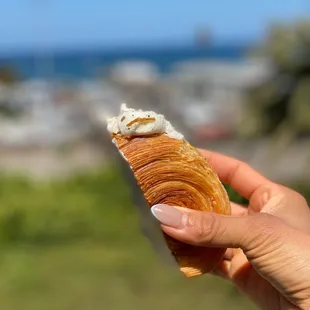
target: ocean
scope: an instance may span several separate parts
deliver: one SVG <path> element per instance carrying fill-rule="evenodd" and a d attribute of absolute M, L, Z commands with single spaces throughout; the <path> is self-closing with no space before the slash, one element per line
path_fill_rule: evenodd
<path fill-rule="evenodd" d="M 169 71 L 177 62 L 201 59 L 231 61 L 237 61 L 242 59 L 246 50 L 245 46 L 224 45 L 219 46 L 197 47 L 179 47 L 126 49 L 81 51 L 77 51 L 48 53 L 33 53 L 5 56 L 0 56 L 0 67 L 8 67 L 14 70 L 19 77 L 23 79 L 32 78 L 51 78 L 72 79 L 91 78 L 103 75 L 108 71 L 110 67 L 119 62 L 127 60 L 134 61 L 147 61 L 155 65 L 160 72 L 164 73 Z"/>

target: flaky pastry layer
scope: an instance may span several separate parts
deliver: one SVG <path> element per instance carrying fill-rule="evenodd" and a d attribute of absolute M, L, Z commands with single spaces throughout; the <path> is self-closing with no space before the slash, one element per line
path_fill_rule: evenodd
<path fill-rule="evenodd" d="M 184 140 L 174 139 L 163 134 L 150 137 L 126 137 L 119 135 L 112 135 L 117 146 L 129 163 L 147 201 L 150 207 L 156 204 L 165 204 L 173 206 L 178 206 L 200 211 L 213 212 L 225 215 L 230 215 L 231 210 L 228 195 L 217 175 L 199 151 Z M 188 277 L 200 275 L 212 271 L 222 259 L 225 249 L 217 248 L 205 248 L 189 245 L 178 241 L 165 234 L 164 234 L 168 247 L 175 258 L 182 272 Z"/>

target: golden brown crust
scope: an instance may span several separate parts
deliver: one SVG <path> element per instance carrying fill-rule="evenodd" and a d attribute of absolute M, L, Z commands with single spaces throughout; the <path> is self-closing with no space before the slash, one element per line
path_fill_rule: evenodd
<path fill-rule="evenodd" d="M 130 138 L 119 135 L 114 135 L 113 137 L 118 147 L 130 164 L 138 182 L 150 207 L 156 204 L 160 204 L 175 205 L 196 210 L 219 213 L 225 215 L 230 215 L 230 204 L 228 196 L 225 189 L 214 171 L 201 154 L 185 140 L 172 139 L 166 135 L 155 135 L 151 137 L 138 137 Z M 209 272 L 219 263 L 226 249 L 212 248 L 201 248 L 182 243 L 164 234 L 168 246 L 177 261 L 182 272 L 187 276 L 194 276 Z"/>

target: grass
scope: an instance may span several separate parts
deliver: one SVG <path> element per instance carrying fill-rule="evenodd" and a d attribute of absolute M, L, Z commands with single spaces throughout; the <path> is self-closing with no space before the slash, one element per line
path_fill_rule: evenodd
<path fill-rule="evenodd" d="M 186 279 L 176 270 L 162 264 L 137 232 L 136 238 L 130 243 L 121 241 L 115 246 L 104 243 L 86 242 L 62 245 L 37 246 L 21 245 L 3 248 L 0 261 L 0 288 L 1 308 L 11 310 L 19 309 L 30 310 L 47 310 L 62 309 L 66 310 L 111 309 L 115 310 L 132 309 L 146 309 L 153 310 L 162 309 L 177 310 L 193 309 L 255 309 L 250 302 L 237 294 L 234 288 L 220 279 L 210 276 L 206 276 L 194 279 Z"/>
<path fill-rule="evenodd" d="M 147 241 L 141 234 L 138 218 L 129 198 L 129 193 L 118 171 L 112 167 L 107 170 L 99 170 L 93 173 L 75 176 L 70 179 L 46 184 L 38 184 L 18 176 L 1 176 L 0 182 L 0 289 L 1 309 L 10 310 L 64 310 L 131 309 L 166 310 L 205 309 L 255 309 L 251 302 L 239 295 L 231 285 L 221 279 L 208 275 L 187 280 L 176 268 L 169 267 L 160 261 Z M 232 200 L 242 203 L 246 201 L 227 186 L 228 192 Z M 306 184 L 299 184 L 295 186 L 309 198 L 309 191 Z"/>

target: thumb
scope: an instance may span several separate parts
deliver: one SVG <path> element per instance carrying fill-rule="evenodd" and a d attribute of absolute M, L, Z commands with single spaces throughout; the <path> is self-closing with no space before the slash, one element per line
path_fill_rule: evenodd
<path fill-rule="evenodd" d="M 278 219 L 271 215 L 263 213 L 258 213 L 253 215 L 237 217 L 220 215 L 212 212 L 206 212 L 196 211 L 184 208 L 168 206 L 169 205 L 154 205 L 151 209 L 154 216 L 161 222 L 163 231 L 172 237 L 182 242 L 198 246 L 211 247 L 220 247 L 241 248 L 246 252 L 255 249 L 256 256 L 258 247 L 265 249 L 268 244 L 272 244 L 277 240 L 282 239 L 278 237 L 282 234 L 284 224 Z"/>

